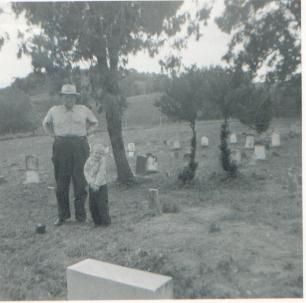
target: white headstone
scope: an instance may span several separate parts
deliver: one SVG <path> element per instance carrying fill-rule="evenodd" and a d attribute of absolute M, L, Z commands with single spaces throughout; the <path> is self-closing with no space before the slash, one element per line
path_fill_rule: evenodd
<path fill-rule="evenodd" d="M 201 138 L 201 147 L 208 147 L 209 143 L 209 141 L 208 137 L 204 136 Z"/>
<path fill-rule="evenodd" d="M 40 181 L 39 172 L 34 170 L 27 170 L 26 173 L 26 179 L 24 183 L 26 184 L 39 183 L 40 183 Z"/>
<path fill-rule="evenodd" d="M 280 135 L 277 133 L 273 132 L 271 138 L 271 146 L 274 147 L 279 147 L 280 145 Z"/>
<path fill-rule="evenodd" d="M 175 150 L 179 150 L 181 147 L 180 141 L 179 140 L 175 140 L 173 143 L 173 149 Z"/>
<path fill-rule="evenodd" d="M 246 137 L 245 148 L 252 149 L 254 148 L 254 136 L 252 135 L 247 135 Z"/>
<path fill-rule="evenodd" d="M 240 150 L 232 150 L 231 153 L 231 158 L 234 163 L 238 165 L 241 164 L 241 154 Z"/>
<path fill-rule="evenodd" d="M 265 146 L 263 145 L 255 145 L 254 150 L 254 154 L 255 160 L 264 160 L 266 159 Z"/>
<path fill-rule="evenodd" d="M 236 144 L 238 142 L 237 139 L 237 135 L 235 133 L 231 133 L 230 135 L 230 139 L 229 137 L 230 141 L 231 144 Z"/>
<path fill-rule="evenodd" d="M 67 292 L 68 300 L 119 300 L 152 299 L 173 299 L 173 282 L 171 277 L 161 275 L 133 269 L 91 259 L 87 259 L 67 268 Z"/>
<path fill-rule="evenodd" d="M 24 183 L 24 184 L 39 183 L 40 183 L 39 172 L 39 161 L 37 157 L 33 155 L 27 155 L 25 158 L 26 175 L 26 179 Z"/>
<path fill-rule="evenodd" d="M 158 164 L 157 157 L 153 155 L 152 156 L 151 154 L 147 156 L 146 169 L 147 172 L 157 172 L 158 170 Z"/>
<path fill-rule="evenodd" d="M 135 149 L 135 144 L 133 143 L 128 143 L 127 152 L 128 150 L 128 156 L 130 157 L 134 157 L 136 148 Z"/>
<path fill-rule="evenodd" d="M 135 144 L 133 143 L 128 143 L 128 149 L 127 147 L 128 152 L 135 152 L 136 151 Z"/>

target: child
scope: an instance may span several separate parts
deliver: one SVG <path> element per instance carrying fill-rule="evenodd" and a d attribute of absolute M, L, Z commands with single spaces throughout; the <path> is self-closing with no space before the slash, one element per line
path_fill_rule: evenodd
<path fill-rule="evenodd" d="M 85 164 L 84 169 L 84 174 L 87 182 L 89 186 L 89 206 L 90 210 L 95 226 L 103 225 L 107 226 L 111 224 L 111 219 L 109 214 L 108 201 L 108 192 L 106 176 L 106 167 L 105 150 L 103 144 L 95 144 L 92 148 L 90 155 Z"/>

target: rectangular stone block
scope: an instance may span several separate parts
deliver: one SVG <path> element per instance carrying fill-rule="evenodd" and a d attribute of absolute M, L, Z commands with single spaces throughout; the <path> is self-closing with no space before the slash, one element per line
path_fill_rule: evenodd
<path fill-rule="evenodd" d="M 162 213 L 162 208 L 159 197 L 159 191 L 160 190 L 151 188 L 148 193 L 149 201 L 149 208 L 153 210 L 155 215 L 161 215 Z"/>
<path fill-rule="evenodd" d="M 137 156 L 136 161 L 136 174 L 138 175 L 142 175 L 146 173 L 146 169 L 147 157 L 145 156 Z"/>
<path fill-rule="evenodd" d="M 180 150 L 181 149 L 181 145 L 179 140 L 175 140 L 173 143 L 172 149 L 175 150 Z"/>
<path fill-rule="evenodd" d="M 253 149 L 254 147 L 254 136 L 252 135 L 247 135 L 246 137 L 245 148 L 249 149 Z"/>
<path fill-rule="evenodd" d="M 173 299 L 173 282 L 171 277 L 161 275 L 133 269 L 95 260 L 91 259 L 87 259 L 67 268 L 67 286 L 68 300 L 112 300 L 155 299 Z"/>
<path fill-rule="evenodd" d="M 27 170 L 25 176 L 25 180 L 24 184 L 40 183 L 40 180 L 38 171 L 32 170 Z"/>
<path fill-rule="evenodd" d="M 57 205 L 56 190 L 56 188 L 52 186 L 49 186 L 48 189 L 48 204 L 51 205 Z"/>
<path fill-rule="evenodd" d="M 229 138 L 230 140 L 230 144 L 234 144 L 238 143 L 237 137 L 236 133 L 231 133 Z"/>
<path fill-rule="evenodd" d="M 254 156 L 256 160 L 264 160 L 266 159 L 265 146 L 263 145 L 255 145 L 254 152 Z"/>
<path fill-rule="evenodd" d="M 208 137 L 204 136 L 202 137 L 201 138 L 201 147 L 208 147 L 209 145 L 209 141 Z"/>
<path fill-rule="evenodd" d="M 280 145 L 280 135 L 277 133 L 273 133 L 271 137 L 271 143 L 272 147 L 279 147 Z"/>

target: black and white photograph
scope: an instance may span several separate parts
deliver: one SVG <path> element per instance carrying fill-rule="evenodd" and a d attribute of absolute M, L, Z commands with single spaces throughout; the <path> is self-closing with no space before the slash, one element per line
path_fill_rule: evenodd
<path fill-rule="evenodd" d="M 303 299 L 302 94 L 302 0 L 170 0 L 160 1 L 0 1 L 0 301 L 116 300 L 239 299 Z"/>

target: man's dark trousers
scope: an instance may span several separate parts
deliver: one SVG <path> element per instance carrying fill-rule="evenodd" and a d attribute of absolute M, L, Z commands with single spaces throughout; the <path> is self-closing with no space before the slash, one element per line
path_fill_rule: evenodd
<path fill-rule="evenodd" d="M 84 165 L 89 155 L 89 145 L 86 137 L 56 137 L 53 146 L 53 151 L 52 158 L 56 183 L 56 193 L 58 205 L 58 216 L 61 221 L 71 217 L 69 202 L 69 189 L 71 180 L 72 180 L 75 200 L 75 216 L 77 220 L 82 222 L 86 220 L 85 202 L 87 197 L 86 185 L 87 185 L 84 175 L 83 168 L 84 170 Z"/>

